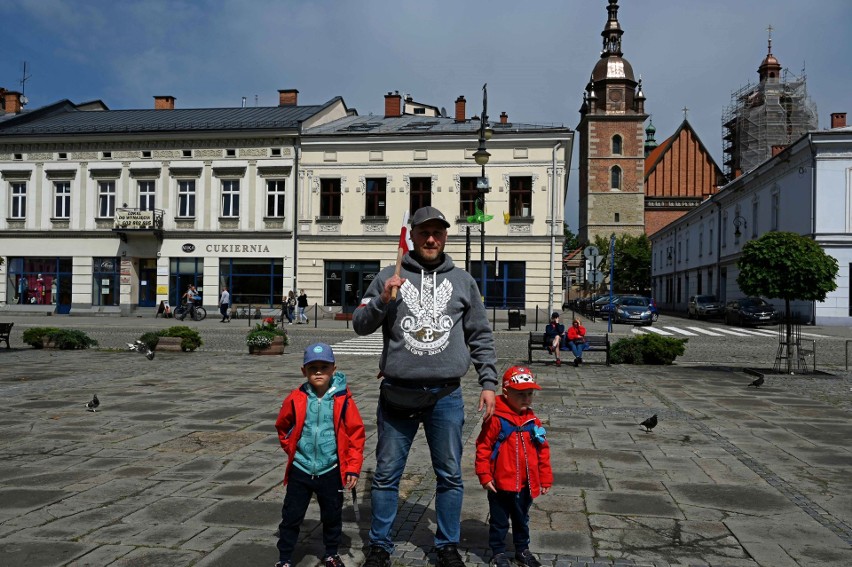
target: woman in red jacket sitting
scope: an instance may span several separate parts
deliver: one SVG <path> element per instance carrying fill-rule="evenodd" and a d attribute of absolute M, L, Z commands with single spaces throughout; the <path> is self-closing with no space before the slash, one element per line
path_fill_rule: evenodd
<path fill-rule="evenodd" d="M 588 347 L 585 340 L 586 330 L 581 324 L 579 318 L 575 318 L 571 326 L 567 332 L 568 343 L 575 357 L 574 362 L 575 367 L 582 363 L 582 354 Z"/>

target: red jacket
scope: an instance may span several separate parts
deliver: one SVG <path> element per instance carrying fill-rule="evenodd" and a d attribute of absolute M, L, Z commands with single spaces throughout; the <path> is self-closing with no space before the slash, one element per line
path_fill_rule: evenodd
<path fill-rule="evenodd" d="M 567 337 L 569 341 L 573 341 L 581 337 L 584 337 L 586 333 L 586 329 L 581 324 L 576 328 L 573 324 L 568 327 L 567 333 Z"/>
<path fill-rule="evenodd" d="M 334 427 L 337 443 L 337 452 L 342 482 L 345 484 L 347 474 L 359 475 L 362 466 L 365 441 L 365 431 L 362 419 L 348 387 L 344 390 L 334 393 L 333 413 Z M 288 461 L 283 482 L 286 486 L 301 435 L 307 410 L 308 395 L 305 389 L 311 387 L 306 383 L 292 391 L 284 401 L 275 424 L 281 445 L 288 456 Z"/>
<path fill-rule="evenodd" d="M 507 405 L 502 396 L 497 396 L 495 414 L 484 422 L 476 443 L 475 471 L 482 486 L 492 480 L 497 489 L 502 491 L 519 492 L 528 483 L 532 498 L 539 496 L 542 487 L 549 488 L 554 483 L 550 460 L 549 444 L 545 442 L 539 445 L 532 441 L 529 432 L 523 431 L 513 433 L 503 441 L 494 460 L 490 458 L 501 428 L 499 415 L 518 427 L 532 420 L 537 426 L 541 427 L 541 422 L 530 409 L 519 415 Z"/>

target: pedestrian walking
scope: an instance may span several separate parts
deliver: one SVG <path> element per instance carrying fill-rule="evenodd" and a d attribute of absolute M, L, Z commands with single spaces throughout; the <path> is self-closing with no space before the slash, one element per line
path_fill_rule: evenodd
<path fill-rule="evenodd" d="M 227 287 L 223 286 L 219 302 L 220 308 L 220 312 L 222 316 L 221 322 L 230 322 L 231 318 L 229 312 L 231 301 L 230 294 Z"/>
<path fill-rule="evenodd" d="M 297 299 L 297 303 L 299 311 L 298 318 L 299 316 L 298 324 L 302 323 L 303 320 L 306 324 L 310 321 L 305 312 L 308 305 L 308 298 L 304 290 L 305 289 L 301 289 L 299 295 Z"/>
<path fill-rule="evenodd" d="M 365 567 L 389 567 L 394 546 L 390 534 L 397 512 L 400 482 L 413 439 L 422 423 L 436 479 L 436 530 L 434 538 L 439 567 L 465 567 L 459 552 L 461 510 L 464 491 L 461 466 L 464 411 L 460 382 L 473 361 L 481 388 L 479 407 L 487 419 L 493 414 L 497 381 L 494 339 L 477 284 L 469 274 L 456 266 L 444 250 L 450 224 L 439 210 L 433 207 L 423 207 L 416 211 L 411 220 L 413 249 L 402 256 L 398 273 L 393 266 L 382 270 L 369 287 L 353 315 L 353 327 L 358 335 L 369 335 L 381 327 L 384 343 L 380 364 L 381 387 L 377 415 L 376 467 L 371 486 L 372 516 Z M 394 287 L 399 289 L 398 297 L 394 298 Z"/>
<path fill-rule="evenodd" d="M 292 325 L 294 319 L 296 306 L 296 298 L 294 290 L 290 290 L 286 299 L 285 309 L 285 313 L 288 320 L 288 324 Z"/>

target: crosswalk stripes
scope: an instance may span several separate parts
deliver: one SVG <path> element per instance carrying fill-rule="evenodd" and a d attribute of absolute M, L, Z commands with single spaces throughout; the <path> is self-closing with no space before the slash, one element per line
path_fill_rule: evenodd
<path fill-rule="evenodd" d="M 370 335 L 364 336 L 357 336 L 332 345 L 332 349 L 336 355 L 340 354 L 360 356 L 377 356 L 381 355 L 383 343 L 381 330 Z"/>
<path fill-rule="evenodd" d="M 705 334 L 711 336 L 719 337 L 720 336 L 724 336 L 724 335 L 699 327 L 687 327 L 690 329 L 699 333 Z"/>
<path fill-rule="evenodd" d="M 686 336 L 698 336 L 696 333 L 676 327 L 670 326 L 666 326 L 665 328 L 667 329 Z"/>
<path fill-rule="evenodd" d="M 636 328 L 638 327 L 633 327 L 632 332 L 636 334 L 643 334 L 652 333 L 661 335 L 666 336 L 672 336 L 673 333 L 668 332 L 656 327 L 649 326 L 642 329 Z"/>
<path fill-rule="evenodd" d="M 672 336 L 676 335 L 692 337 L 702 335 L 717 337 L 731 336 L 738 337 L 760 337 L 773 338 L 778 335 L 778 331 L 773 328 L 754 328 L 752 329 L 739 327 L 735 329 L 722 327 L 713 327 L 707 328 L 695 326 L 691 326 L 683 328 L 674 326 L 650 326 L 646 327 L 632 327 L 632 334 L 646 334 L 651 333 L 666 336 Z M 825 338 L 826 335 L 801 332 L 801 336 L 805 337 L 820 338 Z"/>

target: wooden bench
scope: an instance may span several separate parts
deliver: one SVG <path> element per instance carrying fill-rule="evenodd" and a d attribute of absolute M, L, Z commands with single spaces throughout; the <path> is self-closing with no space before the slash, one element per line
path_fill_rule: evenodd
<path fill-rule="evenodd" d="M 0 323 L 0 342 L 5 342 L 7 346 L 7 349 L 9 349 L 10 345 L 9 341 L 12 327 L 13 327 L 14 323 Z"/>
<path fill-rule="evenodd" d="M 610 343 L 608 334 L 598 335 L 585 334 L 588 349 L 583 352 L 606 352 L 605 365 L 610 366 Z M 528 364 L 532 364 L 532 354 L 534 350 L 543 351 L 548 351 L 544 345 L 544 332 L 530 331 L 528 342 Z M 570 349 L 566 352 L 571 353 Z"/>

